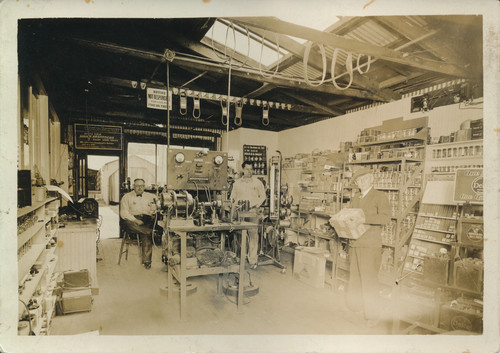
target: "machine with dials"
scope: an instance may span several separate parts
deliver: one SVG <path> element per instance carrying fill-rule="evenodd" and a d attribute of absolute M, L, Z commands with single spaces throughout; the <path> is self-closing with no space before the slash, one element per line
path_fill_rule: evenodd
<path fill-rule="evenodd" d="M 208 187 L 211 191 L 222 191 L 227 190 L 228 186 L 227 179 L 227 153 L 214 151 L 200 150 L 202 151 L 172 148 L 168 150 L 167 174 L 168 178 L 167 190 L 197 190 Z"/>

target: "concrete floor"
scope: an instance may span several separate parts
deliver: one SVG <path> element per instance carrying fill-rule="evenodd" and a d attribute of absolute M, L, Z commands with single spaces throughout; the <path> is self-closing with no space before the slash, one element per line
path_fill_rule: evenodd
<path fill-rule="evenodd" d="M 121 265 L 117 264 L 121 239 L 109 236 L 109 232 L 114 228 L 112 214 L 118 215 L 113 208 L 100 207 L 100 213 L 108 216 L 103 219 L 99 249 L 97 268 L 99 294 L 94 296 L 92 310 L 87 312 L 54 317 L 50 335 L 70 335 L 96 331 L 103 335 L 136 335 L 263 334 L 267 335 L 296 334 L 390 334 L 389 324 L 382 324 L 373 328 L 369 328 L 362 317 L 345 309 L 343 295 L 332 291 L 326 283 L 324 288 L 314 288 L 293 278 L 292 269 L 293 254 L 282 253 L 282 261 L 288 267 L 284 274 L 276 266 L 262 266 L 255 270 L 250 270 L 252 281 L 259 286 L 259 294 L 249 299 L 242 309 L 242 313 L 237 313 L 233 297 L 216 296 L 216 276 L 191 277 L 188 281 L 197 287 L 197 291 L 187 296 L 187 321 L 180 322 L 178 294 L 169 301 L 161 287 L 166 285 L 167 276 L 165 270 L 165 266 L 161 261 L 161 248 L 154 248 L 152 268 L 148 271 L 140 265 L 137 248 L 132 245 L 128 260 L 122 259 Z"/>

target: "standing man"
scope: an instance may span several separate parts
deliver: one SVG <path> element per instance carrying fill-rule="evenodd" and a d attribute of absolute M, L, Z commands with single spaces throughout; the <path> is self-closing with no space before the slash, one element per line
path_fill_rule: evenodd
<path fill-rule="evenodd" d="M 369 225 L 369 229 L 356 240 L 351 240 L 350 263 L 350 277 L 347 294 L 347 306 L 354 311 L 364 311 L 365 318 L 368 322 L 368 326 L 375 326 L 380 318 L 379 287 L 378 274 L 381 263 L 382 240 L 381 236 L 382 226 L 390 222 L 391 216 L 391 209 L 390 204 L 385 194 L 373 188 L 374 177 L 371 169 L 361 168 L 354 173 L 352 180 L 360 188 L 360 193 L 355 195 L 351 203 L 351 208 L 358 208 L 364 211 L 364 224 Z"/>
<path fill-rule="evenodd" d="M 139 235 L 142 243 L 142 262 L 146 269 L 150 269 L 151 265 L 152 251 L 152 233 L 154 225 L 154 215 L 156 211 L 156 201 L 154 195 L 144 191 L 145 187 L 145 183 L 144 179 L 139 178 L 134 180 L 133 186 L 134 190 L 128 193 L 123 196 L 120 205 L 120 216 L 123 220 L 123 226 L 125 231 L 130 234 L 134 233 Z"/>
<path fill-rule="evenodd" d="M 234 182 L 231 194 L 231 199 L 234 204 L 241 200 L 248 200 L 250 204 L 250 211 L 249 209 L 250 216 L 246 218 L 250 222 L 258 223 L 258 209 L 265 200 L 265 191 L 263 183 L 259 180 L 252 177 L 253 173 L 253 164 L 249 161 L 244 161 L 241 166 L 242 166 L 243 173 L 242 177 Z M 253 229 L 248 231 L 249 246 L 248 251 L 248 258 L 251 269 L 257 269 L 258 253 L 258 230 Z"/>

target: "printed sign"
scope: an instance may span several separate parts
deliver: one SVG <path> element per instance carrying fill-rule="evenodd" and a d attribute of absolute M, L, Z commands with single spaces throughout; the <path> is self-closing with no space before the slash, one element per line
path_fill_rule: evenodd
<path fill-rule="evenodd" d="M 168 97 L 168 105 L 167 102 L 167 89 L 152 88 L 148 87 L 146 92 L 147 94 L 147 108 L 162 110 L 167 110 L 168 106 L 172 106 L 172 95 L 170 91 Z"/>
<path fill-rule="evenodd" d="M 455 180 L 454 201 L 457 202 L 483 203 L 483 196 L 484 192 L 483 187 L 483 169 L 457 169 L 456 174 Z"/>
<path fill-rule="evenodd" d="M 74 124 L 75 144 L 75 148 L 80 149 L 97 149 L 118 150 L 122 150 L 122 128 L 118 126 L 100 125 L 84 124 Z"/>

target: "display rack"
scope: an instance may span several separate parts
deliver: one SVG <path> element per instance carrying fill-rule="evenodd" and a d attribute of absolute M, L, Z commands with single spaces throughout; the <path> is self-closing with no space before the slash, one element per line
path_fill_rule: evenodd
<path fill-rule="evenodd" d="M 54 239 L 57 235 L 59 199 L 53 198 L 48 198 L 42 201 L 36 201 L 32 205 L 18 209 L 17 215 L 18 223 L 18 270 L 19 304 L 18 314 L 19 324 L 18 335 L 28 335 L 30 326 L 27 320 L 31 321 L 31 329 L 35 335 L 49 334 L 50 324 L 54 313 L 55 299 L 53 292 L 55 284 L 53 273 L 57 262 L 57 255 L 55 255 L 56 244 Z M 25 303 L 29 308 L 29 319 L 26 310 Z"/>
<path fill-rule="evenodd" d="M 417 208 L 422 196 L 422 192 L 425 151 L 425 147 L 429 138 L 428 117 L 405 121 L 401 118 L 383 121 L 383 125 L 363 130 L 354 144 L 345 167 L 343 190 L 343 204 L 348 205 L 357 188 L 351 183 L 349 178 L 358 167 L 366 167 L 374 170 L 374 188 L 385 193 L 389 199 L 392 213 L 391 222 L 383 227 L 382 234 L 382 262 L 379 273 L 379 282 L 391 287 L 394 285 L 398 269 L 401 265 L 404 257 L 403 250 L 409 239 L 415 223 Z M 343 274 L 343 270 L 340 286 L 345 287 L 348 276 Z"/>
<path fill-rule="evenodd" d="M 293 166 L 300 165 L 300 179 L 297 183 L 302 187 L 296 192 L 297 198 L 296 209 L 292 218 L 292 225 L 290 231 L 295 233 L 298 239 L 302 238 L 305 245 L 321 248 L 331 256 L 325 258 L 332 268 L 325 281 L 334 289 L 335 269 L 334 263 L 336 254 L 336 235 L 328 221 L 331 216 L 340 210 L 342 197 L 342 171 L 343 161 L 347 158 L 347 154 L 337 153 L 327 153 L 329 154 L 304 156 L 301 161 L 289 166 L 289 170 L 294 170 Z"/>
<path fill-rule="evenodd" d="M 428 332 L 439 333 L 456 330 L 482 333 L 482 310 L 484 265 L 482 255 L 484 230 L 482 217 L 483 209 L 482 203 L 470 204 L 457 201 L 454 196 L 457 185 L 455 175 L 463 165 L 465 158 L 471 166 L 482 166 L 482 153 L 478 153 L 473 156 L 451 158 L 445 170 L 436 168 L 438 164 L 432 164 L 438 160 L 442 169 L 441 159 L 446 158 L 436 151 L 450 150 L 452 155 L 465 145 L 475 151 L 482 151 L 482 144 L 478 140 L 455 143 L 438 144 L 428 148 L 428 157 L 431 162 L 428 171 L 425 191 L 408 251 L 396 297 L 396 314 L 394 319 L 393 332 L 398 333 L 419 329 Z M 402 324 L 407 326 L 401 331 Z"/>

